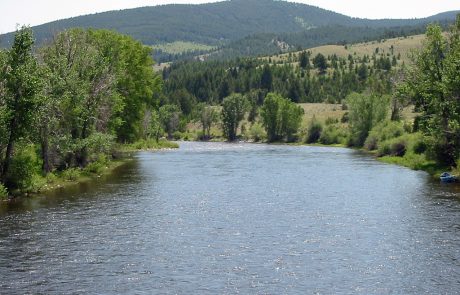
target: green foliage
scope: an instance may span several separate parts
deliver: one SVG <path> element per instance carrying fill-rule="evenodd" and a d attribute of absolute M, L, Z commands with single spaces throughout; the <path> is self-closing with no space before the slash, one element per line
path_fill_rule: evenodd
<path fill-rule="evenodd" d="M 300 126 L 304 112 L 302 108 L 298 106 L 294 103 L 278 94 L 273 93 L 269 93 L 266 97 L 263 105 L 261 109 L 261 115 L 263 124 L 267 133 L 268 141 L 270 142 L 280 140 L 292 141 Z"/>
<path fill-rule="evenodd" d="M 319 140 L 320 143 L 325 145 L 340 144 L 346 144 L 347 140 L 348 140 L 349 134 L 346 128 L 342 126 L 335 124 L 328 124 L 322 131 Z"/>
<path fill-rule="evenodd" d="M 163 128 L 167 133 L 170 140 L 173 136 L 173 133 L 178 129 L 180 122 L 180 118 L 181 112 L 178 106 L 177 105 L 167 104 L 168 105 L 164 105 L 159 108 L 159 120 Z"/>
<path fill-rule="evenodd" d="M 1 183 L 0 184 L 0 200 L 4 200 L 8 198 L 8 191 L 6 187 Z"/>
<path fill-rule="evenodd" d="M 320 74 L 325 74 L 328 67 L 327 59 L 326 58 L 323 54 L 319 53 L 313 58 L 313 64 L 318 70 Z"/>
<path fill-rule="evenodd" d="M 205 105 L 205 104 L 202 103 L 197 106 L 199 120 L 202 126 L 202 133 L 201 140 L 209 140 L 211 137 L 211 129 L 212 125 L 218 121 L 219 117 L 218 113 L 215 107 Z"/>
<path fill-rule="evenodd" d="M 253 140 L 254 142 L 258 142 L 263 140 L 265 139 L 267 135 L 264 129 L 262 124 L 258 122 L 256 122 L 248 130 L 246 138 L 249 140 Z"/>
<path fill-rule="evenodd" d="M 142 139 L 134 143 L 130 144 L 124 146 L 124 150 L 128 151 L 137 150 L 161 149 L 165 149 L 167 148 L 171 149 L 174 148 L 178 148 L 178 146 L 176 143 L 165 140 L 161 140 L 161 139 L 158 141 L 154 139 Z"/>
<path fill-rule="evenodd" d="M 353 93 L 347 97 L 347 104 L 349 108 L 349 121 L 351 132 L 351 145 L 362 147 L 371 129 L 385 119 L 389 108 L 389 96 L 378 96 L 373 94 L 369 95 Z"/>
<path fill-rule="evenodd" d="M 460 89 L 460 78 L 458 70 L 460 66 L 460 15 L 458 15 L 456 24 L 452 28 L 450 33 L 446 38 L 443 34 L 441 28 L 437 25 L 429 25 L 426 34 L 427 38 L 423 48 L 413 56 L 414 67 L 409 72 L 405 82 L 401 86 L 399 90 L 415 102 L 417 109 L 422 112 L 416 125 L 426 134 L 433 138 L 431 149 L 439 163 L 449 166 L 456 165 L 456 161 L 460 155 L 460 104 L 458 100 Z"/>
<path fill-rule="evenodd" d="M 41 170 L 41 160 L 37 154 L 34 145 L 24 145 L 17 148 L 14 156 L 12 159 L 11 164 L 6 180 L 8 187 L 18 189 L 24 191 L 30 191 L 34 189 L 36 183 Z"/>
<path fill-rule="evenodd" d="M 77 168 L 70 168 L 65 170 L 64 170 L 61 175 L 62 178 L 67 181 L 77 181 L 81 175 L 81 169 Z"/>
<path fill-rule="evenodd" d="M 232 141 L 236 140 L 237 136 L 237 131 L 239 124 L 243 119 L 248 107 L 248 103 L 246 98 L 240 94 L 232 94 L 223 100 L 221 116 L 222 114 L 222 125 L 224 132 L 224 134 L 228 141 Z"/>
<path fill-rule="evenodd" d="M 3 66 L 0 76 L 0 84 L 4 84 L 0 92 L 0 120 L 6 123 L 0 132 L 6 137 L 0 137 L 0 147 L 6 146 L 5 154 L 0 157 L 3 161 L 0 164 L 2 171 L 0 171 L 0 179 L 5 180 L 9 174 L 9 170 L 14 150 L 15 143 L 21 138 L 29 136 L 33 121 L 37 114 L 37 110 L 41 102 L 40 92 L 43 88 L 43 83 L 40 78 L 41 72 L 37 61 L 32 52 L 34 42 L 32 30 L 27 27 L 22 27 L 16 34 L 12 48 L 4 54 L 2 54 Z"/>
<path fill-rule="evenodd" d="M 309 124 L 307 130 L 307 134 L 306 143 L 310 144 L 318 142 L 322 134 L 323 129 L 323 125 L 315 118 L 313 118 Z"/>
<path fill-rule="evenodd" d="M 404 122 L 398 122 L 385 120 L 376 125 L 370 132 L 364 144 L 364 148 L 368 150 L 375 150 L 379 148 L 379 143 L 387 140 L 401 136 L 405 133 L 404 126 Z"/>

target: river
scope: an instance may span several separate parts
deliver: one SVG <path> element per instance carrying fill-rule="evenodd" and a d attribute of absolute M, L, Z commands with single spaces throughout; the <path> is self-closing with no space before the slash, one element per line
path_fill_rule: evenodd
<path fill-rule="evenodd" d="M 108 179 L 67 189 L 51 195 L 25 199 L 0 206 L 0 294 L 431 294 L 457 294 L 460 288 L 460 192 L 456 186 L 439 184 L 424 173 L 382 163 L 357 151 L 339 148 L 213 143 L 181 143 L 179 150 L 137 153 L 134 160 L 119 169 Z"/>

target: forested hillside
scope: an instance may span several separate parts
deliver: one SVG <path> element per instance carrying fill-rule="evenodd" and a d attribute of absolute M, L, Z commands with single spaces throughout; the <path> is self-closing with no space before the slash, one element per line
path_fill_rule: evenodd
<path fill-rule="evenodd" d="M 353 18 L 308 5 L 281 1 L 265 0 L 232 0 L 199 5 L 168 5 L 107 12 L 61 20 L 38 26 L 33 28 L 38 44 L 50 39 L 52 35 L 62 30 L 75 27 L 108 29 L 129 35 L 147 45 L 154 45 L 179 41 L 185 41 L 214 46 L 222 46 L 232 41 L 243 40 L 230 46 L 231 51 L 244 52 L 240 48 L 250 45 L 259 49 L 274 39 L 280 39 L 294 47 L 299 46 L 306 47 L 343 41 L 352 42 L 375 38 L 389 28 L 426 25 L 430 21 L 453 21 L 455 17 L 455 11 L 423 19 L 399 20 L 370 20 Z M 0 37 L 0 45 L 7 47 L 12 44 L 13 34 L 8 34 Z M 250 49 L 250 53 L 269 53 L 258 50 Z M 255 38 L 243 39 L 251 35 Z"/>

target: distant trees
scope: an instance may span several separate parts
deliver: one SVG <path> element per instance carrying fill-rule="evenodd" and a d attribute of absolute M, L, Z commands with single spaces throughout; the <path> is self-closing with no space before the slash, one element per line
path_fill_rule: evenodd
<path fill-rule="evenodd" d="M 245 97 L 240 94 L 232 94 L 224 99 L 222 105 L 222 125 L 224 134 L 228 141 L 232 141 L 236 140 L 237 136 L 237 131 L 239 124 L 244 117 L 246 110 L 247 112 L 248 103 Z"/>
<path fill-rule="evenodd" d="M 313 63 L 315 67 L 315 69 L 316 67 L 321 75 L 325 74 L 328 67 L 327 60 L 325 56 L 323 54 L 319 53 L 313 58 Z"/>
<path fill-rule="evenodd" d="M 273 88 L 273 77 L 271 69 L 269 65 L 265 65 L 262 72 L 260 85 L 262 86 L 260 87 L 268 92 L 270 92 Z"/>
<path fill-rule="evenodd" d="M 300 68 L 305 69 L 309 69 L 311 65 L 310 66 L 309 55 L 306 51 L 302 51 L 299 56 L 299 64 Z"/>
<path fill-rule="evenodd" d="M 203 138 L 201 139 L 208 140 L 211 138 L 211 130 L 212 124 L 216 123 L 218 120 L 218 113 L 215 108 L 216 107 L 205 105 L 207 104 L 202 103 L 196 108 L 198 108 L 198 112 L 199 120 L 202 126 Z"/>
<path fill-rule="evenodd" d="M 401 90 L 415 103 L 418 110 L 422 112 L 418 125 L 421 131 L 432 138 L 432 149 L 438 161 L 443 164 L 456 167 L 456 161 L 460 156 L 460 76 L 459 72 L 460 66 L 460 14 L 448 37 L 444 37 L 441 28 L 437 25 L 429 25 L 426 34 L 427 38 L 423 48 L 413 56 L 414 66 L 408 73 L 406 80 L 402 85 Z"/>
<path fill-rule="evenodd" d="M 275 93 L 269 93 L 266 97 L 263 105 L 261 109 L 261 116 L 263 124 L 267 133 L 268 141 L 271 142 L 281 140 L 291 141 L 300 126 L 304 110 L 289 100 Z"/>
<path fill-rule="evenodd" d="M 172 139 L 173 135 L 174 132 L 178 129 L 180 122 L 180 116 L 181 112 L 179 107 L 177 105 L 171 104 L 166 104 L 168 105 L 164 105 L 159 108 L 159 120 L 162 125 L 163 129 L 167 132 L 168 138 L 168 139 Z"/>

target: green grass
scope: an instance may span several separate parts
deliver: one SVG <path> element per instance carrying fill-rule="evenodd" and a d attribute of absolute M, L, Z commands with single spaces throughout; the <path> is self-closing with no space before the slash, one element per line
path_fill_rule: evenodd
<path fill-rule="evenodd" d="M 149 150 L 168 149 L 177 148 L 179 147 L 177 143 L 172 142 L 165 140 L 160 139 L 158 142 L 156 140 L 152 139 L 148 139 L 146 140 L 140 140 L 134 143 L 130 144 L 123 145 L 120 147 L 120 151 L 123 152 L 130 152 L 142 150 Z"/>
<path fill-rule="evenodd" d="M 420 170 L 425 171 L 430 174 L 434 176 L 439 176 L 447 168 L 439 166 L 435 161 L 428 160 L 424 154 L 419 155 L 412 153 L 407 153 L 404 157 L 390 156 L 384 156 L 377 159 L 386 163 L 399 165 L 402 166 L 407 167 L 414 170 Z"/>
<path fill-rule="evenodd" d="M 215 49 L 215 47 L 203 44 L 196 43 L 192 42 L 177 41 L 170 43 L 168 43 L 160 44 L 152 46 L 153 49 L 159 49 L 167 53 L 172 54 L 178 54 L 193 51 L 207 51 Z"/>

